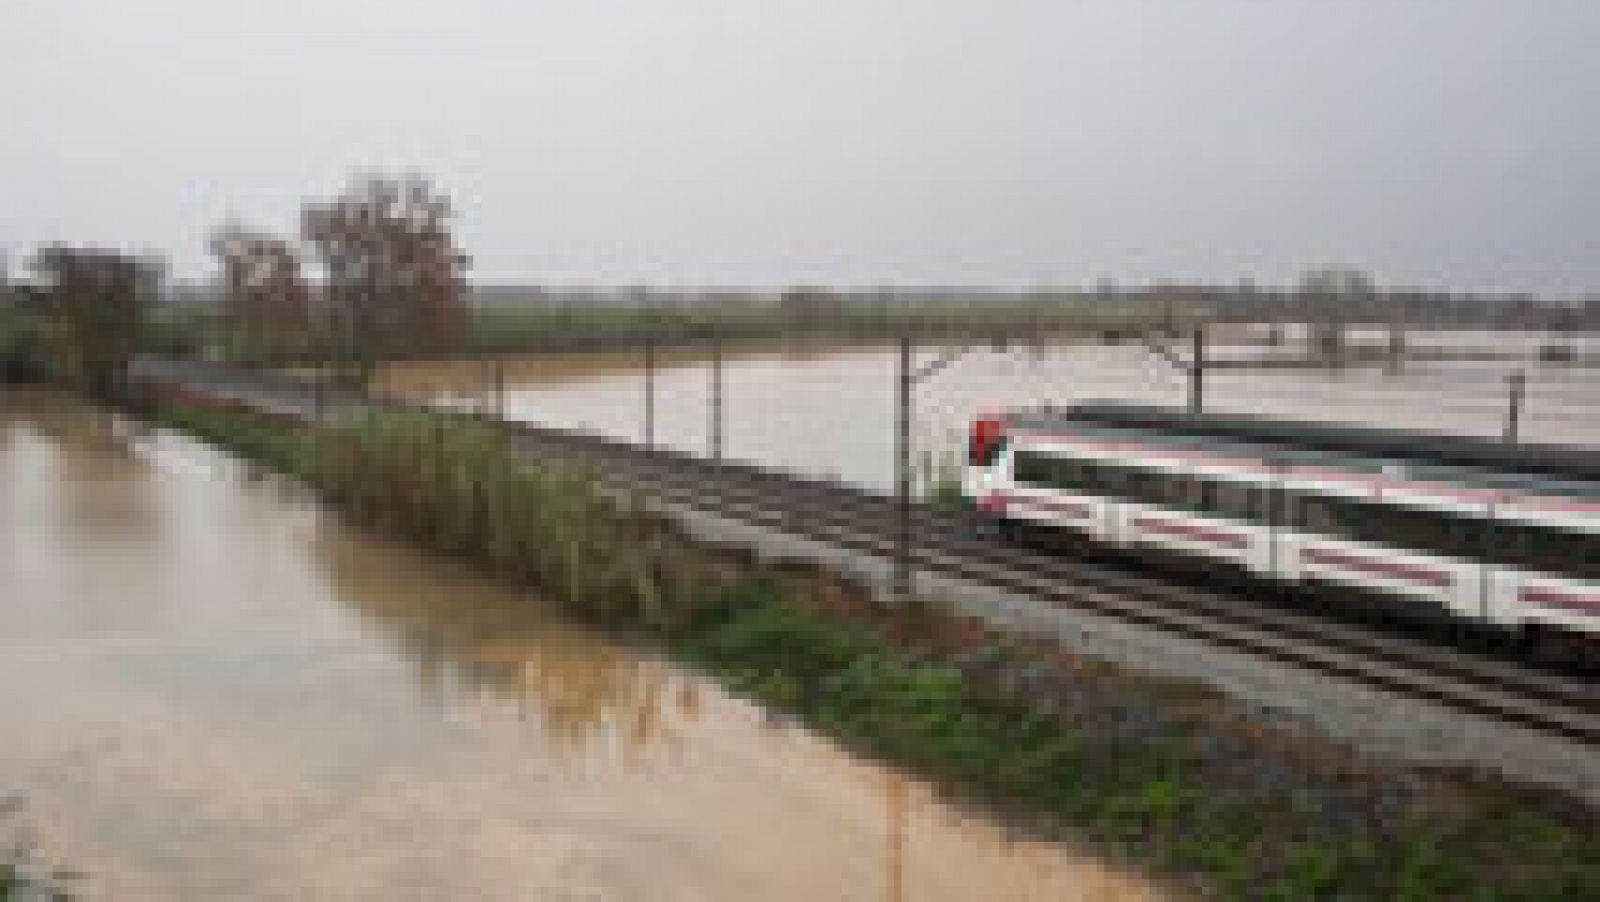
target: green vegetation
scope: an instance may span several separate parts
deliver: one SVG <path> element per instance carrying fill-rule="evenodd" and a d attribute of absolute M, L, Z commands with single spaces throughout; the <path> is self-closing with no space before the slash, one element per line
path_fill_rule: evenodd
<path fill-rule="evenodd" d="M 34 872 L 40 870 L 28 860 L 24 851 L 12 850 L 13 860 L 0 860 L 0 902 L 65 902 L 73 897 L 65 888 L 66 881 L 72 875 L 60 874 L 39 874 Z"/>
<path fill-rule="evenodd" d="M 123 386 L 129 361 L 141 348 L 149 310 L 159 294 L 160 271 L 155 262 L 107 250 L 54 245 L 39 250 L 33 268 L 44 278 L 46 287 L 32 304 L 45 363 L 54 379 L 101 397 L 113 397 Z"/>
<path fill-rule="evenodd" d="M 913 482 L 917 496 L 936 507 L 947 510 L 955 510 L 964 507 L 967 503 L 962 486 L 965 447 L 958 429 L 953 435 L 947 434 L 944 441 L 935 445 L 939 450 L 924 450 L 921 456 L 913 462 Z"/>
<path fill-rule="evenodd" d="M 21 882 L 21 877 L 16 865 L 6 862 L 0 862 L 0 902 L 9 902 L 14 899 L 20 899 L 23 889 Z"/>
<path fill-rule="evenodd" d="M 606 492 L 584 468 L 560 462 L 525 463 L 491 427 L 456 415 L 380 412 L 335 428 L 305 431 L 231 410 L 190 407 L 164 407 L 164 418 L 304 478 L 354 517 L 444 551 L 473 558 L 510 579 L 531 583 L 576 615 L 671 649 L 766 705 L 795 712 L 814 726 L 865 750 L 941 778 L 950 786 L 1087 837 L 1109 853 L 1173 875 L 1195 875 L 1225 898 L 1600 899 L 1600 834 L 1593 814 L 1508 788 L 1448 775 L 1382 772 L 1337 748 L 1308 750 L 1235 718 L 1195 691 L 1156 685 L 923 606 L 888 608 L 823 572 L 758 566 L 742 555 L 700 546 Z"/>
<path fill-rule="evenodd" d="M 160 271 L 153 261 L 112 251 L 54 244 L 40 249 L 31 264 L 41 283 L 10 291 L 0 298 L 0 378 L 12 379 L 44 377 L 102 398 L 115 397 L 124 386 L 129 362 L 144 346 L 148 311 L 158 294 Z"/>
<path fill-rule="evenodd" d="M 68 872 L 45 866 L 25 843 L 15 842 L 0 846 L 0 902 L 64 902 L 72 897 L 65 887 L 74 875 Z M 14 797 L 0 797 L 0 824 L 21 810 L 21 800 Z"/>
<path fill-rule="evenodd" d="M 25 323 L 14 307 L 0 299 L 0 382 L 20 377 L 27 365 L 25 349 L 28 344 L 24 330 Z"/>
<path fill-rule="evenodd" d="M 203 405 L 168 400 L 156 411 L 155 418 L 160 422 L 226 447 L 238 456 L 270 467 L 280 472 L 303 478 L 310 476 L 308 450 L 311 446 L 301 430 L 285 423 L 269 420 L 235 408 L 207 404 Z"/>
<path fill-rule="evenodd" d="M 554 350 L 637 347 L 650 340 L 667 347 L 702 342 L 714 335 L 730 342 L 807 338 L 837 342 L 886 340 L 907 332 L 980 336 L 1006 332 L 1036 334 L 1130 334 L 1153 326 L 1181 328 L 1204 315 L 1196 305 L 1175 305 L 1142 298 L 1102 299 L 1087 295 L 971 299 L 949 298 L 886 301 L 854 296 L 796 305 L 792 292 L 783 296 L 743 296 L 682 302 L 594 300 L 571 302 L 494 300 L 467 306 L 465 328 L 445 330 L 449 344 L 421 344 L 387 340 L 381 343 L 383 359 L 438 358 Z M 230 317 L 221 301 L 164 304 L 152 324 L 151 345 L 171 355 L 242 362 L 300 363 L 327 358 L 338 343 L 323 324 L 310 324 L 304 334 L 277 333 L 266 350 L 251 341 L 245 321 Z"/>
<path fill-rule="evenodd" d="M 1150 325 L 1187 322 L 1199 315 L 1198 310 L 1180 306 L 1177 312 L 1152 301 L 1129 299 L 1106 301 L 1089 296 L 1024 295 L 1006 299 L 884 299 L 791 291 L 779 297 L 755 296 L 682 303 L 622 302 L 559 303 L 498 301 L 474 308 L 468 340 L 470 348 L 484 353 L 513 352 L 552 347 L 610 347 L 636 345 L 650 339 L 668 345 L 701 341 L 713 334 L 732 341 L 814 336 L 840 340 L 885 340 L 905 333 L 983 335 L 1006 332 L 1079 333 L 1137 331 Z"/>
<path fill-rule="evenodd" d="M 31 875 L 25 862 L 0 860 L 0 902 L 41 902 L 45 900 L 67 900 L 72 897 L 60 885 L 59 881 L 52 879 L 42 879 Z"/>

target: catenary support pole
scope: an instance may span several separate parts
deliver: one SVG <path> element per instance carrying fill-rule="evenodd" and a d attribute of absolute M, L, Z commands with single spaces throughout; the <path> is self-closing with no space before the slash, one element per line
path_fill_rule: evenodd
<path fill-rule="evenodd" d="M 911 447 L 912 395 L 914 375 L 912 367 L 913 343 L 909 336 L 901 336 L 898 349 L 896 391 L 895 475 L 896 485 L 897 535 L 893 588 L 896 599 L 902 602 L 909 601 L 912 593 L 911 556 Z"/>
<path fill-rule="evenodd" d="M 714 334 L 711 339 L 710 358 L 711 367 L 709 440 L 711 460 L 720 463 L 723 457 L 724 426 L 723 375 L 723 350 L 721 336 Z"/>
<path fill-rule="evenodd" d="M 477 364 L 479 375 L 479 384 L 474 401 L 474 413 L 480 421 L 485 421 L 489 418 L 494 400 L 494 370 L 493 361 L 484 349 L 481 339 L 474 338 L 471 343 L 471 353 Z"/>
<path fill-rule="evenodd" d="M 1391 374 L 1397 374 L 1402 370 L 1406 352 L 1406 331 L 1397 318 L 1390 322 L 1388 336 L 1387 371 Z"/>
<path fill-rule="evenodd" d="M 645 395 L 644 402 L 644 443 L 648 449 L 654 449 L 655 443 L 655 381 L 656 349 L 654 336 L 645 338 L 644 355 L 645 375 L 644 384 Z"/>
<path fill-rule="evenodd" d="M 1515 444 L 1519 442 L 1520 425 L 1526 390 L 1526 370 L 1519 369 L 1508 375 L 1508 394 L 1506 416 L 1503 437 L 1507 443 Z"/>
<path fill-rule="evenodd" d="M 496 353 L 493 363 L 494 367 L 494 413 L 496 421 L 504 421 L 506 416 L 505 397 L 506 392 L 505 379 L 505 371 L 503 355 Z"/>
<path fill-rule="evenodd" d="M 887 788 L 887 808 L 888 856 L 886 881 L 888 885 L 887 902 L 905 902 L 904 881 L 906 836 L 907 790 L 904 775 L 891 769 L 886 769 L 889 784 Z"/>
<path fill-rule="evenodd" d="M 1188 370 L 1189 386 L 1188 411 L 1192 414 L 1200 414 L 1204 408 L 1204 384 L 1206 364 L 1206 340 L 1204 328 L 1196 327 L 1192 333 L 1192 347 Z"/>

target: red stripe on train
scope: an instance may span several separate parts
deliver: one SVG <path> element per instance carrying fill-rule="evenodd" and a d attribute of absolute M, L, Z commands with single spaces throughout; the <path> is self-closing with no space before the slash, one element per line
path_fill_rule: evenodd
<path fill-rule="evenodd" d="M 1591 513 L 1600 511 L 1600 503 L 1596 503 L 1567 500 L 1545 496 L 1520 496 L 1511 501 L 1510 506 L 1518 510 L 1554 511 Z"/>
<path fill-rule="evenodd" d="M 1454 582 L 1449 572 L 1408 562 L 1369 557 L 1321 547 L 1308 547 L 1301 550 L 1302 558 L 1312 562 L 1380 576 L 1422 583 L 1438 587 L 1449 587 Z"/>
<path fill-rule="evenodd" d="M 978 509 L 984 513 L 994 515 L 1003 515 L 1007 507 L 1007 495 L 1002 492 L 992 492 L 983 496 L 978 503 Z"/>
<path fill-rule="evenodd" d="M 1136 527 L 1149 532 L 1161 533 L 1199 540 L 1236 549 L 1248 548 L 1250 544 L 1250 537 L 1194 523 L 1144 517 L 1136 517 L 1133 522 Z"/>
<path fill-rule="evenodd" d="M 1574 594 L 1570 592 L 1545 587 L 1523 588 L 1518 595 L 1520 601 L 1546 607 L 1573 610 L 1592 615 L 1600 615 L 1600 596 Z"/>
<path fill-rule="evenodd" d="M 1491 503 L 1499 500 L 1504 496 L 1497 491 L 1441 484 L 1410 481 L 1381 481 L 1376 484 L 1380 491 L 1387 496 L 1392 493 L 1396 496 L 1407 498 L 1432 498 L 1479 503 Z"/>
<path fill-rule="evenodd" d="M 995 493 L 998 497 L 1001 511 L 1007 506 L 1019 506 L 1062 513 L 1077 517 L 1091 516 L 1095 510 L 1090 504 L 1052 499 L 1042 499 L 1017 494 Z"/>

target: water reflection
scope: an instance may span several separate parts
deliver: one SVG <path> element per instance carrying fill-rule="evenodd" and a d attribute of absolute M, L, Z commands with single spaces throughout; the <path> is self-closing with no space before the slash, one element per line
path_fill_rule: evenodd
<path fill-rule="evenodd" d="M 147 532 L 152 522 L 152 500 L 143 482 L 127 476 L 139 466 L 133 450 L 140 433 L 121 418 L 99 410 L 51 405 L 49 394 L 31 390 L 8 390 L 6 403 L 0 405 L 0 465 L 19 475 L 43 471 L 42 478 L 27 480 L 6 503 L 28 509 L 18 517 L 63 517 L 77 530 L 100 537 Z"/>
<path fill-rule="evenodd" d="M 330 519 L 317 529 L 307 548 L 337 596 L 411 663 L 423 693 L 443 705 L 463 708 L 482 718 L 535 719 L 556 752 L 579 756 L 594 754 L 590 744 L 612 745 L 626 761 L 637 762 L 653 743 L 671 740 L 675 724 L 695 720 L 699 683 L 675 677 L 674 669 L 563 618 L 531 594 L 515 593 L 461 572 L 448 592 L 439 591 L 438 576 L 450 565 L 420 556 L 412 548 L 396 547 L 374 555 L 378 539 L 350 531 Z"/>

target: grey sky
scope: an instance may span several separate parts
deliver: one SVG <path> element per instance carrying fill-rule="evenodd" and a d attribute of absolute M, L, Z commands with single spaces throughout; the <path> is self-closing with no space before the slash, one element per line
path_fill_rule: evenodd
<path fill-rule="evenodd" d="M 415 168 L 434 175 L 458 200 L 463 238 L 480 278 L 583 282 L 772 283 L 1026 283 L 1181 278 L 1282 280 L 1324 262 L 1363 265 L 1385 282 L 1566 292 L 1600 289 L 1600 4 L 1592 0 L 675 0 L 276 0 L 267 4 L 210 0 L 0 0 L 0 76 L 7 112 L 0 147 L 0 243 L 16 255 L 41 239 L 95 241 L 163 250 L 183 276 L 205 272 L 204 233 L 227 213 L 289 231 L 302 196 L 331 193 L 357 167 Z"/>

